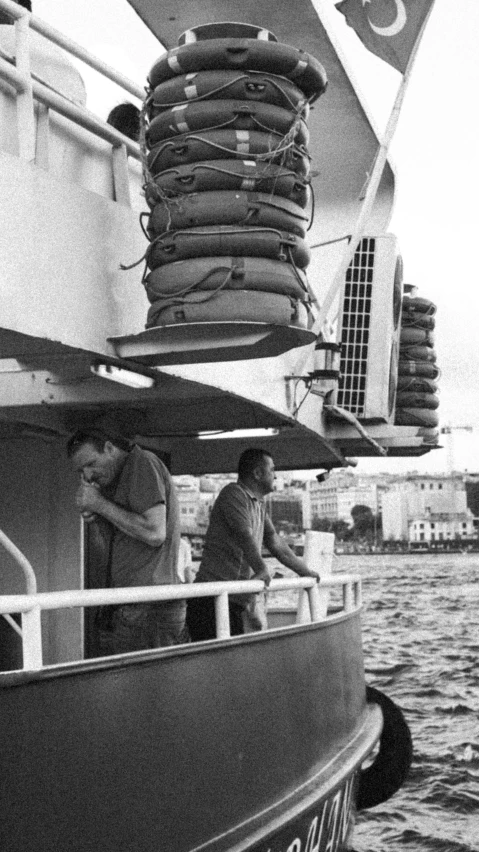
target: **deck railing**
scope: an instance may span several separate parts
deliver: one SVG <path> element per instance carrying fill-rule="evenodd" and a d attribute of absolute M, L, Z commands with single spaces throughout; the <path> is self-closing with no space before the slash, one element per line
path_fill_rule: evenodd
<path fill-rule="evenodd" d="M 122 588 L 37 592 L 35 575 L 31 564 L 5 534 L 0 531 L 0 542 L 8 551 L 22 571 L 26 582 L 27 594 L 0 595 L 0 613 L 21 636 L 23 649 L 23 668 L 27 670 L 40 670 L 43 665 L 41 622 L 42 611 L 79 607 L 114 605 L 173 600 L 182 600 L 201 597 L 211 597 L 215 598 L 216 634 L 218 639 L 230 638 L 230 627 L 228 601 L 230 594 L 247 593 L 262 593 L 265 589 L 264 583 L 258 580 L 134 587 Z M 272 592 L 294 590 L 298 592 L 296 623 L 301 624 L 326 620 L 329 616 L 321 596 L 327 589 L 342 588 L 342 605 L 344 613 L 352 613 L 361 607 L 361 581 L 358 575 L 338 575 L 326 577 L 319 583 L 313 578 L 294 577 L 272 580 L 268 590 Z M 11 614 L 21 614 L 22 620 L 21 627 L 11 618 Z"/>
<path fill-rule="evenodd" d="M 22 159 L 43 165 L 48 163 L 48 133 L 49 111 L 53 110 L 112 145 L 112 163 L 115 197 L 118 202 L 129 203 L 127 154 L 140 161 L 141 157 L 139 145 L 83 107 L 79 106 L 43 82 L 40 77 L 30 72 L 29 32 L 30 28 L 82 61 L 113 82 L 129 94 L 142 101 L 145 95 L 144 90 L 119 72 L 110 67 L 55 29 L 10 0 L 0 0 L 0 11 L 5 12 L 14 20 L 15 34 L 15 58 L 0 50 L 0 79 L 5 79 L 17 91 L 18 143 L 19 154 Z M 35 122 L 35 101 L 43 111 L 38 121 L 43 131 L 37 133 Z"/>

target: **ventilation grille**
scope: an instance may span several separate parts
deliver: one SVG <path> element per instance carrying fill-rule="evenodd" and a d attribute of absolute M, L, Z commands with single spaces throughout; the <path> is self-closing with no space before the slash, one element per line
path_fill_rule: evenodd
<path fill-rule="evenodd" d="M 366 408 L 366 395 L 371 318 L 375 244 L 375 238 L 363 238 L 346 273 L 342 319 L 340 374 L 337 396 L 337 404 L 359 417 L 364 416 Z"/>

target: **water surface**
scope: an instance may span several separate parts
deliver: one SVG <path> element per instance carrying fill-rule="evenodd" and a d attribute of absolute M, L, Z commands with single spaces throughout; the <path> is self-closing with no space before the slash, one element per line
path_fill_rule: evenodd
<path fill-rule="evenodd" d="M 414 758 L 410 776 L 404 787 L 389 801 L 358 816 L 354 836 L 354 850 L 362 852 L 479 852 L 479 554 L 340 556 L 335 559 L 335 571 L 359 571 L 363 580 L 363 641 L 367 682 L 384 692 L 401 706 L 411 729 L 414 747 Z"/>

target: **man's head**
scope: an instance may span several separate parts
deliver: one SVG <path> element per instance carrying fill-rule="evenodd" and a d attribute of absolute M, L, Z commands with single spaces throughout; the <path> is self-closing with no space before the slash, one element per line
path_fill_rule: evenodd
<path fill-rule="evenodd" d="M 71 460 L 75 469 L 86 482 L 94 482 L 100 487 L 106 487 L 114 481 L 121 469 L 130 446 L 128 441 L 120 437 L 108 435 L 99 430 L 79 430 L 69 440 L 67 446 L 67 455 Z"/>
<path fill-rule="evenodd" d="M 140 110 L 133 103 L 125 102 L 114 107 L 110 112 L 107 118 L 107 123 L 115 128 L 134 141 L 138 141 L 140 136 Z"/>
<path fill-rule="evenodd" d="M 253 448 L 249 448 L 243 452 L 239 460 L 238 467 L 238 477 L 240 481 L 247 485 L 259 495 L 265 495 L 274 490 L 275 469 L 272 457 L 268 452 L 261 449 Z"/>

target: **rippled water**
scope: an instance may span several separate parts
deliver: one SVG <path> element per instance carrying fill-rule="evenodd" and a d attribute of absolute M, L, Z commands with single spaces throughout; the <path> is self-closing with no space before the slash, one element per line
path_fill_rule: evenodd
<path fill-rule="evenodd" d="M 353 839 L 354 852 L 479 852 L 479 555 L 452 554 L 340 556 L 335 558 L 334 573 L 360 573 L 363 583 L 363 644 L 367 683 L 383 691 L 402 708 L 412 733 L 414 756 L 409 777 L 402 789 L 386 803 L 358 814 Z"/>
<path fill-rule="evenodd" d="M 405 786 L 389 801 L 358 816 L 353 841 L 354 849 L 361 852 L 479 852 L 479 555 L 442 554 L 438 555 L 342 556 L 335 559 L 335 571 L 358 571 L 363 579 L 363 642 L 367 682 L 384 692 L 401 706 L 411 729 L 414 747 L 413 765 Z"/>

